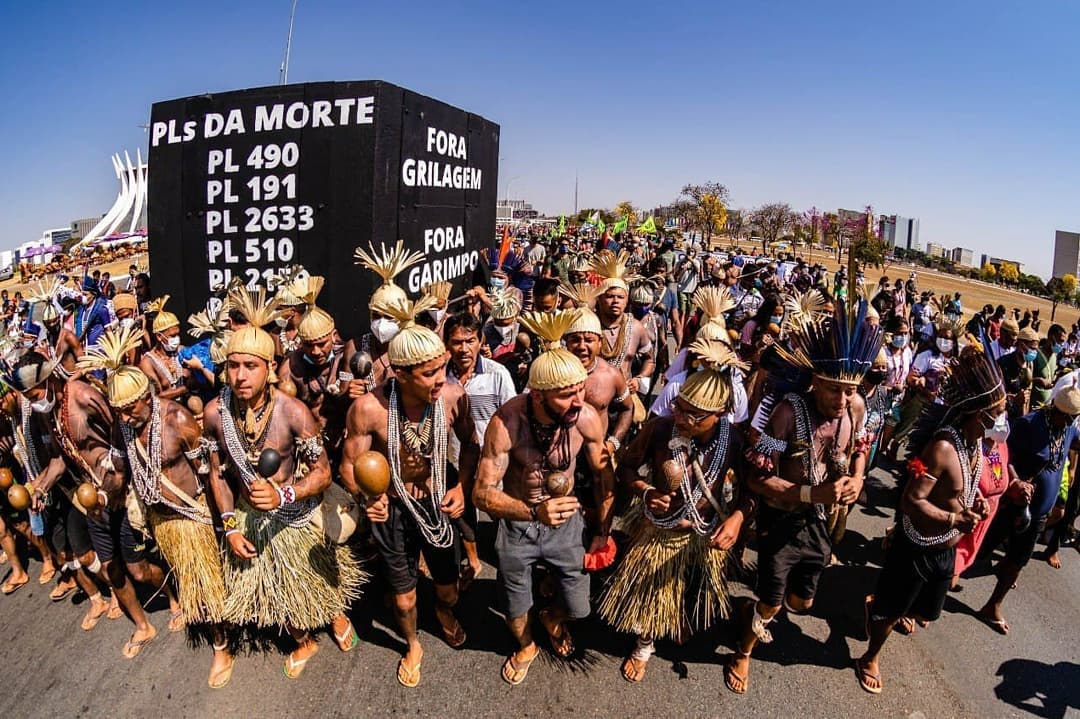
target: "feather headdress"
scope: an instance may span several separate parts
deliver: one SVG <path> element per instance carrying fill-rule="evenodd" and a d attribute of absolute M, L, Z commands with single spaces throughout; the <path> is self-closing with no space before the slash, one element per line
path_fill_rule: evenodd
<path fill-rule="evenodd" d="M 433 331 L 416 323 L 416 317 L 423 312 L 437 307 L 438 301 L 434 296 L 426 295 L 413 302 L 404 298 L 382 299 L 372 302 L 371 310 L 390 318 L 397 324 L 400 330 L 389 343 L 387 354 L 391 365 L 397 367 L 411 367 L 425 363 L 443 355 L 446 351 L 442 339 Z"/>
<path fill-rule="evenodd" d="M 530 312 L 523 314 L 520 319 L 521 325 L 540 338 L 541 352 L 530 368 L 528 383 L 530 389 L 541 391 L 560 389 L 583 383 L 588 379 L 588 373 L 578 357 L 562 347 L 561 341 L 564 334 L 579 320 L 582 310 L 577 309 L 550 313 Z"/>
<path fill-rule="evenodd" d="M 494 289 L 488 294 L 492 304 L 491 315 L 492 319 L 503 320 L 511 319 L 517 316 L 520 312 L 522 308 L 522 302 L 520 292 L 515 288 Z"/>
<path fill-rule="evenodd" d="M 724 325 L 724 315 L 734 308 L 736 304 L 729 291 L 726 287 L 709 286 L 698 288 L 691 297 L 692 305 L 703 313 L 703 322 L 718 322 Z"/>
<path fill-rule="evenodd" d="M 883 330 L 879 325 L 871 325 L 865 321 L 868 304 L 865 300 L 858 300 L 853 315 L 849 315 L 844 302 L 838 301 L 833 315 L 791 324 L 789 337 L 790 349 L 779 346 L 775 347 L 779 357 L 797 368 L 809 371 L 815 376 L 847 384 L 859 384 L 882 346 Z"/>
<path fill-rule="evenodd" d="M 592 258 L 591 267 L 592 271 L 604 278 L 602 287 L 605 292 L 614 288 L 620 289 L 629 292 L 629 283 L 634 277 L 628 268 L 630 253 L 621 249 L 618 254 L 608 250 L 603 250 Z"/>
<path fill-rule="evenodd" d="M 399 240 L 391 251 L 383 244 L 377 252 L 371 242 L 366 251 L 361 247 L 356 247 L 354 253 L 355 263 L 373 271 L 382 278 L 383 283 L 372 295 L 371 302 L 399 299 L 407 299 L 405 291 L 394 283 L 394 278 L 406 269 L 424 261 L 427 257 L 422 253 L 405 250 L 404 241 Z"/>
<path fill-rule="evenodd" d="M 149 379 L 139 368 L 125 364 L 127 356 L 141 345 L 142 340 L 140 331 L 135 326 L 125 326 L 118 328 L 112 328 L 105 332 L 95 345 L 79 358 L 77 367 L 86 372 L 104 370 L 106 374 L 106 382 L 108 401 L 113 408 L 121 408 L 129 406 L 149 393 Z"/>
<path fill-rule="evenodd" d="M 784 300 L 784 327 L 788 328 L 818 321 L 822 317 L 827 303 L 823 294 L 818 289 L 812 289 L 799 294 L 786 296 Z"/>

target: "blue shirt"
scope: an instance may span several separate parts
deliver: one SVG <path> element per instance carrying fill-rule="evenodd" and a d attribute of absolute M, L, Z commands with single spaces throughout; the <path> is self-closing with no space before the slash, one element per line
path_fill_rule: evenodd
<path fill-rule="evenodd" d="M 1007 441 L 1010 461 L 1020 478 L 1034 482 L 1034 492 L 1030 508 L 1034 519 L 1047 515 L 1052 509 L 1059 493 L 1065 459 L 1072 444 L 1077 440 L 1078 430 L 1075 424 L 1070 424 L 1066 430 L 1060 456 L 1050 457 L 1051 434 L 1048 422 L 1048 412 L 1038 410 L 1021 417 L 1010 419 L 1010 433 Z"/>

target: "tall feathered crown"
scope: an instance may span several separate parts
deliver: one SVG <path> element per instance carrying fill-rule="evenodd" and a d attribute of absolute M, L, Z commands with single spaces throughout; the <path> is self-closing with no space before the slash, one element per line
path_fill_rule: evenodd
<path fill-rule="evenodd" d="M 269 277 L 267 284 L 268 289 L 274 292 L 282 306 L 296 306 L 304 303 L 294 291 L 294 283 L 306 278 L 305 270 L 302 265 L 295 264 L 286 268 L 282 271 Z"/>
<path fill-rule="evenodd" d="M 591 268 L 591 259 L 588 253 L 580 252 L 571 254 L 569 265 L 568 272 L 583 273 L 589 272 Z"/>
<path fill-rule="evenodd" d="M 423 312 L 437 307 L 438 301 L 434 296 L 426 295 L 420 297 L 415 303 L 403 298 L 380 299 L 372 302 L 371 307 L 373 311 L 390 318 L 397 324 L 400 330 L 390 342 L 386 352 L 392 366 L 401 367 L 411 367 L 422 364 L 443 355 L 445 347 L 440 337 L 433 331 L 416 323 L 416 317 Z"/>
<path fill-rule="evenodd" d="M 884 330 L 878 325 L 870 325 L 865 321 L 868 304 L 865 300 L 857 300 L 854 312 L 849 313 L 843 301 L 837 301 L 835 314 L 792 323 L 789 329 L 790 350 L 777 345 L 777 353 L 784 360 L 798 368 L 804 369 L 819 377 L 848 384 L 858 384 L 869 369 L 882 344 Z"/>
<path fill-rule="evenodd" d="M 931 307 L 934 309 L 935 315 L 933 322 L 936 332 L 940 333 L 946 331 L 951 331 L 954 338 L 958 338 L 964 334 L 965 329 L 965 325 L 959 316 L 952 315 L 945 312 L 947 300 L 935 295 L 931 300 Z"/>
<path fill-rule="evenodd" d="M 692 305 L 703 313 L 703 322 L 715 322 L 724 323 L 724 315 L 735 307 L 735 302 L 727 287 L 707 286 L 698 288 L 691 297 Z"/>
<path fill-rule="evenodd" d="M 530 389 L 542 391 L 566 388 L 585 382 L 588 378 L 588 373 L 579 358 L 561 346 L 562 337 L 580 318 L 582 310 L 576 309 L 551 313 L 531 312 L 523 314 L 520 319 L 521 325 L 540 338 L 541 354 L 533 361 L 529 374 L 528 385 Z"/>
<path fill-rule="evenodd" d="M 559 292 L 571 300 L 576 307 L 592 307 L 599 296 L 603 291 L 600 287 L 591 285 L 586 283 L 572 283 L 561 282 L 559 286 Z"/>
<path fill-rule="evenodd" d="M 77 368 L 87 372 L 101 370 L 105 370 L 107 393 L 110 405 L 116 408 L 126 407 L 149 393 L 149 379 L 139 368 L 125 364 L 128 354 L 139 347 L 142 341 L 141 332 L 134 325 L 117 328 L 111 328 L 103 334 L 95 346 L 78 359 Z"/>
<path fill-rule="evenodd" d="M 784 326 L 788 328 L 801 325 L 810 322 L 814 322 L 821 318 L 827 303 L 823 294 L 818 289 L 811 289 L 802 293 L 786 296 L 784 300 Z"/>
<path fill-rule="evenodd" d="M 405 292 L 394 283 L 394 278 L 403 271 L 426 260 L 424 253 L 406 251 L 403 241 L 399 240 L 391 251 L 381 244 L 378 252 L 370 242 L 367 250 L 357 246 L 354 253 L 355 263 L 373 271 L 382 278 L 383 283 L 373 294 L 371 302 L 399 299 L 407 299 Z"/>
<path fill-rule="evenodd" d="M 515 288 L 494 289 L 488 294 L 492 304 L 491 318 L 500 320 L 511 319 L 518 315 L 522 308 L 522 303 L 519 291 Z"/>

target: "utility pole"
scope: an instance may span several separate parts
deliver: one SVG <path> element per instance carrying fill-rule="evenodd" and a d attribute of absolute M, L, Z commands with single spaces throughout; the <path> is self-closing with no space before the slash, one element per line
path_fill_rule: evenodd
<path fill-rule="evenodd" d="M 279 84 L 287 84 L 288 80 L 288 70 L 291 48 L 291 43 L 296 6 L 298 0 L 293 0 L 290 15 L 289 26 L 285 51 L 284 58 L 279 71 Z"/>

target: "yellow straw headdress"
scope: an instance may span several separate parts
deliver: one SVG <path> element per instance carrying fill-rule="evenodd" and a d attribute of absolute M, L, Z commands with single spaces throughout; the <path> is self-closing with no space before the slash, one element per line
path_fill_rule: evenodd
<path fill-rule="evenodd" d="M 391 301 L 395 299 L 407 299 L 405 292 L 393 282 L 394 278 L 406 269 L 422 262 L 427 258 L 423 253 L 406 251 L 403 241 L 399 240 L 392 251 L 388 251 L 385 245 L 381 245 L 378 252 L 370 242 L 368 252 L 361 247 L 355 248 L 354 256 L 356 263 L 378 274 L 384 282 L 372 295 L 371 303 Z"/>
<path fill-rule="evenodd" d="M 391 301 L 380 300 L 371 304 L 372 311 L 391 318 L 401 329 L 386 349 L 391 366 L 398 367 L 411 367 L 425 363 L 443 355 L 446 351 L 442 339 L 433 331 L 416 323 L 415 318 L 420 314 L 437 306 L 437 300 L 428 294 L 413 302 L 399 297 Z"/>
<path fill-rule="evenodd" d="M 315 301 L 324 284 L 324 278 L 319 276 L 311 276 L 297 281 L 294 285 L 294 289 L 302 304 L 307 305 L 307 310 L 298 326 L 298 334 L 301 340 L 307 342 L 313 342 L 331 335 L 335 330 L 335 323 L 333 317 L 324 310 L 315 306 Z"/>
<path fill-rule="evenodd" d="M 280 315 L 279 307 L 280 301 L 276 298 L 267 299 L 267 290 L 260 286 L 252 290 L 245 287 L 238 287 L 233 289 L 228 293 L 225 303 L 227 309 L 234 309 L 240 312 L 251 325 L 262 328 L 272 324 Z"/>
<path fill-rule="evenodd" d="M 211 337 L 210 352 L 211 359 L 217 366 L 226 360 L 226 346 L 231 332 L 228 328 L 228 324 L 225 313 L 218 314 L 216 318 L 207 308 L 189 316 L 188 322 L 191 327 L 189 333 L 193 338 Z"/>
<path fill-rule="evenodd" d="M 696 408 L 706 411 L 715 412 L 728 409 L 732 398 L 730 368 L 735 367 L 745 371 L 749 369 L 749 365 L 739 359 L 736 353 L 723 341 L 697 338 L 688 348 L 689 352 L 698 356 L 703 364 L 704 368 L 687 376 L 686 380 L 680 388 L 679 395 L 682 399 Z"/>
<path fill-rule="evenodd" d="M 587 283 L 576 283 L 572 284 L 563 282 L 559 286 L 559 292 L 570 299 L 576 307 L 580 308 L 584 307 L 590 309 L 595 306 L 595 301 L 604 290 L 598 286 L 591 285 Z"/>
<path fill-rule="evenodd" d="M 171 296 L 167 294 L 152 301 L 148 307 L 147 313 L 152 311 L 156 313 L 152 325 L 152 329 L 155 334 L 164 332 L 169 329 L 179 326 L 179 321 L 176 315 L 163 309 Z"/>
<path fill-rule="evenodd" d="M 523 326 L 538 337 L 541 342 L 541 353 L 533 362 L 529 373 L 528 388 L 540 391 L 560 389 L 583 383 L 588 379 L 588 373 L 579 358 L 561 346 L 562 337 L 573 324 L 579 320 L 581 309 L 550 313 L 528 312 L 521 316 L 520 321 Z"/>
<path fill-rule="evenodd" d="M 104 333 L 96 345 L 88 350 L 86 354 L 80 357 L 77 364 L 78 369 L 85 371 L 105 370 L 107 378 L 107 394 L 110 405 L 115 408 L 122 408 L 132 404 L 149 393 L 150 387 L 148 378 L 139 368 L 125 364 L 126 356 L 141 345 L 141 338 L 139 330 L 133 326 L 127 327 L 111 328 Z"/>
<path fill-rule="evenodd" d="M 448 281 L 441 281 L 422 286 L 421 294 L 434 297 L 444 308 L 448 301 L 453 287 L 452 283 Z"/>
<path fill-rule="evenodd" d="M 513 288 L 500 289 L 492 290 L 489 296 L 492 304 L 491 315 L 492 319 L 503 320 L 512 319 L 518 315 L 522 308 L 522 303 L 519 291 Z"/>
<path fill-rule="evenodd" d="M 633 274 L 627 269 L 631 254 L 623 249 L 617 255 L 609 250 L 603 250 L 592 259 L 591 270 L 605 279 L 601 286 L 603 292 L 613 289 L 620 289 L 629 292 L 629 283 L 633 278 Z"/>
<path fill-rule="evenodd" d="M 818 289 L 811 289 L 806 292 L 794 296 L 790 295 L 785 297 L 784 304 L 785 310 L 783 324 L 785 328 L 802 325 L 817 321 L 824 316 L 824 310 L 827 303 L 823 294 Z"/>
<path fill-rule="evenodd" d="M 729 291 L 726 287 L 707 286 L 698 288 L 691 297 L 693 307 L 701 311 L 705 322 L 717 322 L 725 326 L 724 314 L 733 309 L 736 304 Z"/>

